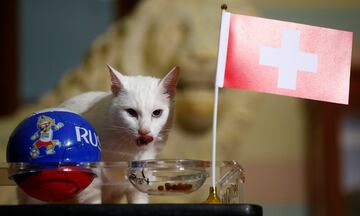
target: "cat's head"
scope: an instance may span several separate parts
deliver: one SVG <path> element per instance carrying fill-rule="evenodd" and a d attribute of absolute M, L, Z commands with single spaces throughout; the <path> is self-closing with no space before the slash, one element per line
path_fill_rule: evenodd
<path fill-rule="evenodd" d="M 137 146 L 145 146 L 163 138 L 161 135 L 167 132 L 172 115 L 172 105 L 175 95 L 177 82 L 179 78 L 179 68 L 175 67 L 162 79 L 145 76 L 127 76 L 123 75 L 110 66 L 108 64 L 111 80 L 111 89 L 113 96 L 113 101 L 110 112 L 112 112 L 112 120 L 123 134 L 125 133 L 131 137 Z"/>

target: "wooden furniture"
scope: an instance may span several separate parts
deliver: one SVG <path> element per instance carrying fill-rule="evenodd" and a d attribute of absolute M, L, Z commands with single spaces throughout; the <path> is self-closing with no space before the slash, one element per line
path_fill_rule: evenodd
<path fill-rule="evenodd" d="M 309 119 L 309 123 L 308 127 L 309 131 L 307 151 L 307 169 L 308 197 L 311 215 L 322 216 L 322 215 L 331 216 L 345 216 L 348 210 L 344 194 L 341 187 L 343 179 L 341 166 L 343 158 L 341 158 L 341 150 L 344 147 L 340 140 L 340 132 L 344 129 L 340 127 L 345 117 L 360 116 L 360 67 L 353 67 L 351 73 L 350 92 L 349 105 L 345 105 L 308 101 Z"/>

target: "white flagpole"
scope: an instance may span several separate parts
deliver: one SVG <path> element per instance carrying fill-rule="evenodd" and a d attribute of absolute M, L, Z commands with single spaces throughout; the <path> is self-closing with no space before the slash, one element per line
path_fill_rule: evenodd
<path fill-rule="evenodd" d="M 213 200 L 209 200 L 210 196 L 209 195 L 208 201 L 210 202 L 218 199 L 216 192 L 216 160 L 217 162 L 216 155 L 216 143 L 217 125 L 218 103 L 218 97 L 219 87 L 223 87 L 226 57 L 227 43 L 229 27 L 230 19 L 230 14 L 226 11 L 227 7 L 224 3 L 221 7 L 222 11 L 221 16 L 221 21 L 219 37 L 218 52 L 216 75 L 214 94 L 214 99 L 213 120 L 213 124 L 212 151 L 211 176 L 212 180 Z M 211 194 L 211 189 L 210 192 Z"/>
<path fill-rule="evenodd" d="M 214 100 L 213 119 L 213 128 L 212 150 L 212 166 L 211 164 L 212 172 L 211 170 L 212 176 L 212 187 L 215 188 L 216 184 L 216 148 L 217 128 L 217 122 L 218 104 L 218 97 L 219 87 L 215 86 L 214 95 Z"/>
<path fill-rule="evenodd" d="M 230 14 L 226 11 L 227 7 L 224 3 L 221 7 L 222 11 L 221 16 L 220 32 L 219 35 L 217 64 L 216 73 L 215 87 L 214 92 L 214 99 L 213 120 L 213 124 L 212 155 L 212 185 L 215 189 L 216 183 L 216 150 L 217 136 L 216 138 L 217 132 L 217 125 L 218 103 L 218 97 L 219 87 L 223 87 L 225 69 L 226 57 L 227 43 L 229 27 L 230 19 Z"/>

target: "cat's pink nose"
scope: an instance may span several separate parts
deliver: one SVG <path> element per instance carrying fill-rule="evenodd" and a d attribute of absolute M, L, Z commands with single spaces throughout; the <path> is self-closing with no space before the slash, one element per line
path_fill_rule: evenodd
<path fill-rule="evenodd" d="M 138 131 L 139 135 L 143 136 L 148 134 L 151 132 L 149 130 L 145 129 L 139 129 Z"/>

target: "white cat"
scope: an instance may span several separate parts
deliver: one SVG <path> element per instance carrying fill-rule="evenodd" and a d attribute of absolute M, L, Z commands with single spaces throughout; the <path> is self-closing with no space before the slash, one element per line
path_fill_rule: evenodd
<path fill-rule="evenodd" d="M 126 76 L 121 74 L 112 67 L 108 65 L 111 79 L 111 92 L 89 92 L 74 97 L 65 102 L 60 106 L 78 113 L 87 119 L 95 129 L 100 138 L 102 153 L 102 161 L 111 162 L 150 159 L 154 159 L 163 147 L 167 139 L 168 133 L 172 122 L 173 112 L 173 106 L 172 106 L 176 91 L 176 86 L 179 76 L 179 71 L 178 67 L 173 68 L 162 80 L 156 78 L 143 76 Z M 90 189 L 81 193 L 79 198 L 80 202 L 95 203 L 107 203 L 116 202 L 125 194 L 129 203 L 148 203 L 148 198 L 145 194 L 138 192 L 129 185 L 124 182 L 123 186 L 103 186 L 101 190 L 103 200 L 99 200 L 100 196 Z M 104 172 L 102 179 L 117 174 Z"/>

